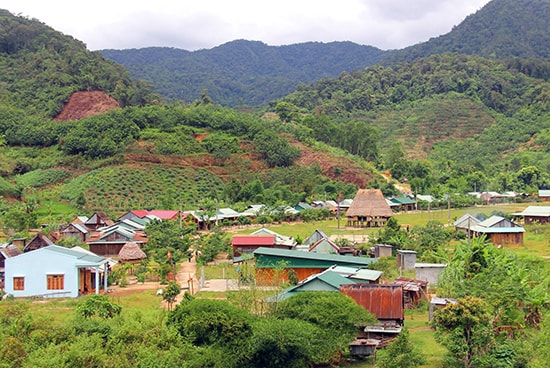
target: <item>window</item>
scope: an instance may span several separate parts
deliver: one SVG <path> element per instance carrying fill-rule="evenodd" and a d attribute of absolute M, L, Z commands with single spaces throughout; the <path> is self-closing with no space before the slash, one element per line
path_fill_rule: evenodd
<path fill-rule="evenodd" d="M 24 277 L 13 277 L 13 290 L 24 290 Z"/>
<path fill-rule="evenodd" d="M 57 275 L 47 275 L 47 290 L 63 290 L 64 288 L 64 275 L 60 274 L 55 274 Z"/>

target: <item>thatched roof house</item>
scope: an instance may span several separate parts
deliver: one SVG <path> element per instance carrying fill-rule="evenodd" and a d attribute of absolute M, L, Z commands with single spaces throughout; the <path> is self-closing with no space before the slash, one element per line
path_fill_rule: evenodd
<path fill-rule="evenodd" d="M 118 254 L 119 261 L 122 263 L 139 263 L 143 259 L 147 257 L 147 256 L 141 249 L 137 243 L 131 242 L 126 242 Z"/>
<path fill-rule="evenodd" d="M 359 189 L 353 201 L 346 214 L 348 221 L 348 226 L 359 227 L 375 227 L 384 226 L 387 221 L 393 214 L 382 193 L 379 189 Z"/>

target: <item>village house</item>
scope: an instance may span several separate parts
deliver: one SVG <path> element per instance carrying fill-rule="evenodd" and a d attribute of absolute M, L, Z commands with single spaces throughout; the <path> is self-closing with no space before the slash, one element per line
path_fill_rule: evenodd
<path fill-rule="evenodd" d="M 256 272 L 256 280 L 259 285 L 270 285 L 276 282 L 288 282 L 289 279 L 288 274 L 292 271 L 297 277 L 299 282 L 310 276 L 321 272 L 335 265 L 342 266 L 360 268 L 365 268 L 375 260 L 371 258 L 361 257 L 356 257 L 328 254 L 322 254 L 292 250 L 277 249 L 261 247 L 254 251 Z"/>
<path fill-rule="evenodd" d="M 103 212 L 99 211 L 97 212 L 96 212 L 84 222 L 84 225 L 90 230 L 96 230 L 102 227 L 109 226 L 113 225 L 115 223 Z"/>
<path fill-rule="evenodd" d="M 473 236 L 478 236 L 485 235 L 487 239 L 497 246 L 506 245 L 523 245 L 523 234 L 526 230 L 524 228 L 514 222 L 499 216 L 491 216 L 491 217 L 474 225 L 470 225 L 470 230 Z"/>
<path fill-rule="evenodd" d="M 528 225 L 539 223 L 537 224 L 543 224 L 550 223 L 550 206 L 529 206 L 521 212 L 514 213 L 513 215 L 517 217 L 523 218 L 523 224 Z"/>
<path fill-rule="evenodd" d="M 539 190 L 538 192 L 538 196 L 539 200 L 546 202 L 550 202 L 550 190 Z"/>
<path fill-rule="evenodd" d="M 413 199 L 407 196 L 402 196 L 404 197 L 395 197 L 390 199 L 391 202 L 397 205 L 397 210 L 407 212 L 416 210 L 416 208 L 417 202 Z"/>
<path fill-rule="evenodd" d="M 23 252 L 26 252 L 25 253 L 49 246 L 54 244 L 54 241 L 41 232 L 38 232 L 33 236 L 30 241 L 24 245 Z"/>
<path fill-rule="evenodd" d="M 380 227 L 385 225 L 388 219 L 392 217 L 393 213 L 379 189 L 360 189 L 346 213 L 348 226 L 357 227 Z"/>
<path fill-rule="evenodd" d="M 107 279 L 106 274 L 108 259 L 75 249 L 66 248 L 55 245 L 51 245 L 5 260 L 5 292 L 16 297 L 75 297 L 88 293 L 99 293 L 101 286 L 105 291 L 107 287 Z"/>

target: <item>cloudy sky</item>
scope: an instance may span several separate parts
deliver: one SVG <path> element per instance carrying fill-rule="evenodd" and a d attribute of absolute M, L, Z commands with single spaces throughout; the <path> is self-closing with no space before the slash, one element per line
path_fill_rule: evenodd
<path fill-rule="evenodd" d="M 328 42 L 333 41 L 351 41 L 384 49 L 402 48 L 447 33 L 467 16 L 482 8 L 489 0 L 262 0 L 108 0 L 77 1 L 73 0 L 0 0 L 0 7 L 14 14 L 36 19 L 57 30 L 84 42 L 90 50 L 139 48 L 153 46 L 163 46 L 194 50 L 214 47 L 229 41 L 240 39 L 263 41 L 269 45 L 281 45 L 312 41 Z"/>

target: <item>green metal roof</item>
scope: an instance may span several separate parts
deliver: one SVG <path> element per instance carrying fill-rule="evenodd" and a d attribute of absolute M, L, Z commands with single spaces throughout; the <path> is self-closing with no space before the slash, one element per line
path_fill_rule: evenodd
<path fill-rule="evenodd" d="M 272 248 L 261 247 L 254 251 L 254 255 L 256 259 L 256 267 L 263 268 L 272 268 L 281 267 L 281 262 L 286 263 L 285 266 L 291 268 L 327 268 L 333 265 L 365 267 L 376 260 L 372 258 L 352 256 L 347 256 L 328 254 L 323 254 L 301 251 Z"/>
<path fill-rule="evenodd" d="M 400 204 L 415 204 L 416 202 L 416 201 L 408 197 L 399 197 L 395 198 L 391 198 L 390 201 Z"/>

